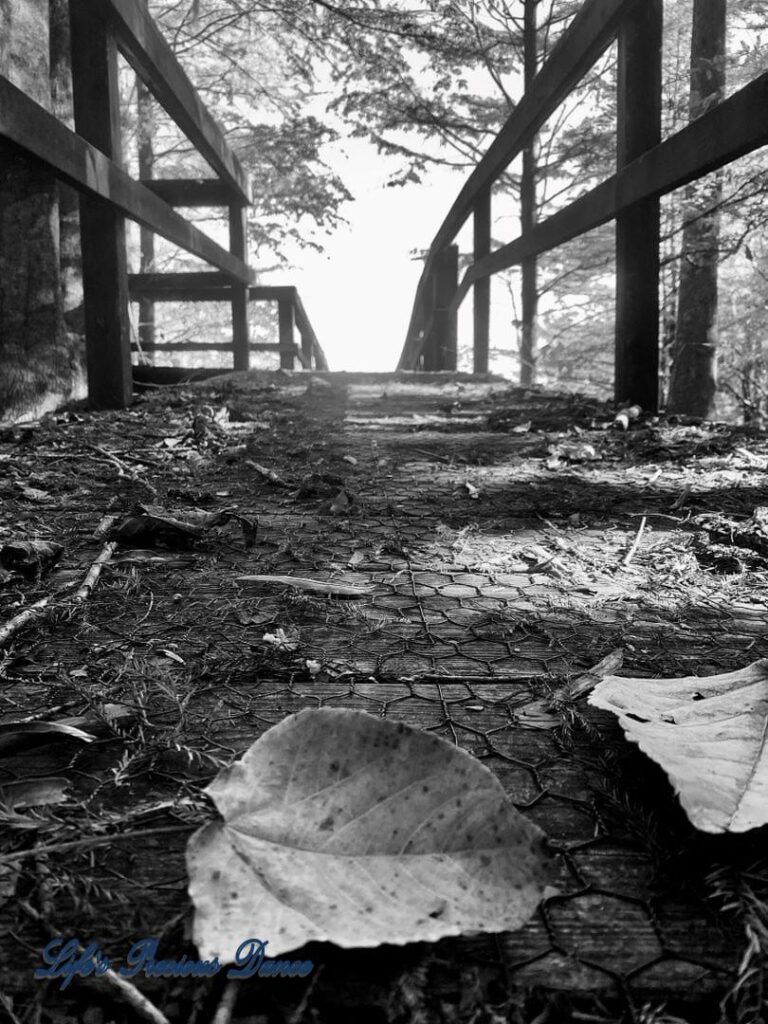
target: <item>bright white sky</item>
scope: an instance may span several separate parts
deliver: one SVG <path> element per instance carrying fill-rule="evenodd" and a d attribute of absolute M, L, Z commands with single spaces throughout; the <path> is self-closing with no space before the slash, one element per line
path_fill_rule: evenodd
<path fill-rule="evenodd" d="M 387 172 L 397 165 L 376 152 L 375 147 L 361 140 L 347 140 L 343 146 L 346 157 L 337 150 L 332 156 L 333 164 L 356 199 L 343 205 L 341 213 L 350 222 L 324 241 L 325 253 L 297 249 L 290 255 L 297 269 L 279 272 L 262 280 L 296 284 L 332 370 L 393 371 L 405 338 L 411 305 L 423 262 L 410 256 L 414 249 L 426 250 L 461 186 L 465 176 L 438 169 L 430 173 L 428 183 L 394 188 L 385 187 Z"/>

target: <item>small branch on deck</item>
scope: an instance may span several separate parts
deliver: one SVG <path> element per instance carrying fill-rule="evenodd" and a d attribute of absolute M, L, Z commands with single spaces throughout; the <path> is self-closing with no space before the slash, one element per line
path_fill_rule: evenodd
<path fill-rule="evenodd" d="M 103 568 L 111 559 L 118 545 L 116 541 L 106 542 L 98 556 L 92 564 L 83 582 L 75 594 L 73 600 L 77 603 L 81 603 L 88 599 L 98 580 Z"/>
<path fill-rule="evenodd" d="M 126 476 L 134 482 L 146 488 L 153 497 L 157 497 L 158 493 L 156 488 L 122 460 L 112 453 L 100 446 L 96 445 L 89 445 L 90 448 L 105 457 L 117 470 L 120 477 Z"/>
<path fill-rule="evenodd" d="M 630 549 L 627 553 L 622 562 L 622 568 L 627 568 L 636 554 L 638 547 L 646 526 L 647 517 L 643 516 L 637 533 L 633 543 Z"/>
<path fill-rule="evenodd" d="M 0 648 L 22 630 L 45 616 L 49 606 L 56 599 L 62 597 L 72 589 L 72 585 L 68 584 L 52 594 L 42 598 L 24 610 L 0 627 Z M 108 542 L 102 549 L 99 555 L 91 565 L 82 583 L 73 596 L 74 604 L 80 604 L 89 598 L 98 580 L 104 565 L 108 563 L 117 547 L 117 542 Z"/>
<path fill-rule="evenodd" d="M 90 985 L 105 994 L 128 1006 L 140 1017 L 151 1024 L 169 1024 L 168 1018 L 128 980 L 122 977 L 110 968 L 98 975 L 89 978 Z M 58 938 L 60 931 L 51 926 L 47 918 L 36 910 L 26 900 L 19 900 L 18 905 L 23 912 L 44 928 L 51 938 Z M 77 947 L 80 955 L 84 950 L 82 946 Z"/>
<path fill-rule="evenodd" d="M 232 978 L 227 981 L 213 1019 L 212 1024 L 230 1024 L 240 989 L 240 982 L 237 978 Z"/>

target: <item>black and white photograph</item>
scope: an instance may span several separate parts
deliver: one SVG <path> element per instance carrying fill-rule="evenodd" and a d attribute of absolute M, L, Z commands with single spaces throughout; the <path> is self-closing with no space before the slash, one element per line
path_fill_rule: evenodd
<path fill-rule="evenodd" d="M 766 1024 L 768 1020 L 768 0 L 0 0 L 0 1024 Z"/>

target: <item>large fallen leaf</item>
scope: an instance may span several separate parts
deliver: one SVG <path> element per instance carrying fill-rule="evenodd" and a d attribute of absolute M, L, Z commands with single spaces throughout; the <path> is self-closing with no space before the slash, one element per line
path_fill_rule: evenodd
<path fill-rule="evenodd" d="M 691 822 L 699 829 L 711 833 L 742 832 L 768 823 L 768 660 L 761 660 L 743 669 L 717 676 L 670 679 L 638 679 L 607 676 L 588 698 L 591 704 L 616 713 L 627 737 L 666 771 Z"/>
<path fill-rule="evenodd" d="M 426 941 L 473 931 L 499 932 L 522 927 L 539 903 L 544 889 L 543 833 L 510 805 L 497 778 L 474 758 L 438 737 L 357 710 L 305 710 L 267 731 L 234 766 L 222 772 L 207 789 L 225 820 L 205 826 L 190 839 L 187 852 L 191 896 L 195 905 L 195 940 L 203 956 L 231 963 L 236 947 L 248 936 L 268 941 L 267 956 L 275 956 L 317 939 L 349 948 Z"/>

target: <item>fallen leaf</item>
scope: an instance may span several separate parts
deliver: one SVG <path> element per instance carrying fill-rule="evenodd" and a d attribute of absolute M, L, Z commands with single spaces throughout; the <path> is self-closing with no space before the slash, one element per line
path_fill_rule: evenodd
<path fill-rule="evenodd" d="M 712 676 L 669 679 L 641 679 L 607 676 L 589 698 L 591 705 L 616 713 L 626 736 L 666 771 L 692 824 L 709 833 L 742 832 L 768 823 L 768 660 L 764 659 L 738 671 Z"/>
<path fill-rule="evenodd" d="M 37 540 L 8 542 L 0 548 L 0 566 L 9 571 L 14 571 L 26 574 L 34 574 L 39 573 L 51 567 L 61 556 L 64 549 L 61 544 Z"/>
<path fill-rule="evenodd" d="M 67 790 L 70 784 L 69 779 L 62 777 L 47 777 L 43 778 L 7 782 L 0 787 L 0 804 L 14 810 L 19 807 L 32 807 L 63 803 L 67 798 Z"/>
<path fill-rule="evenodd" d="M 262 641 L 280 650 L 289 651 L 293 651 L 297 649 L 299 645 L 298 641 L 295 637 L 290 635 L 283 628 L 278 628 L 272 633 L 265 633 L 262 638 Z"/>
<path fill-rule="evenodd" d="M 330 941 L 345 948 L 428 941 L 469 932 L 501 932 L 519 928 L 529 919 L 545 892 L 544 834 L 512 806 L 496 776 L 463 750 L 429 733 L 353 710 L 308 709 L 269 729 L 234 766 L 222 772 L 206 790 L 224 817 L 193 835 L 186 849 L 191 893 L 195 908 L 194 936 L 202 955 L 230 963 L 243 935 L 252 933 L 255 921 L 273 957 L 312 941 Z"/>

